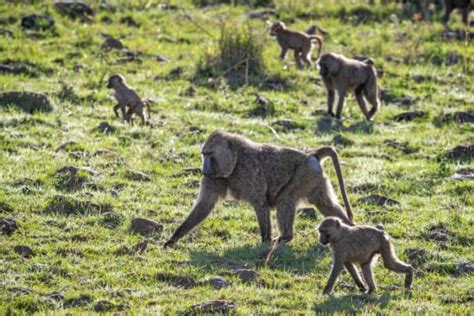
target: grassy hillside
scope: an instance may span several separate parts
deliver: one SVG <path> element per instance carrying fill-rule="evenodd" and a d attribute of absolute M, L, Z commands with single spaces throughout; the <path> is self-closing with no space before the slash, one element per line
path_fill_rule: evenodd
<path fill-rule="evenodd" d="M 30 114 L 0 96 L 0 313 L 115 311 L 138 313 L 175 313 L 191 311 L 192 304 L 213 300 L 234 301 L 236 314 L 297 312 L 444 313 L 473 313 L 474 292 L 473 266 L 474 181 L 449 179 L 456 173 L 474 174 L 473 152 L 456 157 L 448 153 L 458 145 L 474 145 L 473 111 L 474 103 L 474 45 L 464 38 L 460 14 L 453 13 L 449 33 L 445 31 L 435 7 L 420 12 L 416 7 L 396 4 L 368 6 L 366 1 L 301 1 L 275 0 L 273 20 L 281 19 L 294 30 L 305 30 L 315 23 L 327 32 L 323 52 L 338 52 L 350 57 L 367 55 L 376 61 L 383 102 L 374 122 L 366 122 L 353 97 L 348 98 L 342 122 L 325 117 L 326 94 L 316 69 L 296 69 L 290 53 L 284 63 L 278 60 L 279 49 L 274 39 L 265 32 L 265 21 L 248 17 L 255 4 L 272 1 L 235 1 L 237 6 L 205 4 L 221 2 L 208 0 L 158 2 L 156 1 L 87 1 L 95 11 L 94 18 L 73 19 L 53 8 L 53 1 L 9 1 L 0 3 L 0 64 L 11 66 L 0 71 L 0 91 L 29 91 L 45 94 L 52 106 Z M 358 223 L 383 223 L 392 237 L 399 257 L 418 268 L 412 292 L 403 291 L 403 276 L 388 272 L 380 262 L 374 271 L 380 289 L 373 295 L 359 294 L 348 273 L 340 277 L 333 296 L 321 295 L 332 264 L 329 250 L 318 243 L 315 226 L 322 218 L 321 213 L 308 211 L 297 216 L 294 241 L 279 248 L 265 267 L 261 258 L 267 248 L 261 245 L 255 214 L 248 204 L 233 201 L 221 203 L 201 226 L 168 250 L 161 246 L 190 211 L 199 188 L 200 146 L 214 129 L 230 130 L 257 141 L 302 148 L 335 144 L 341 156 L 349 196 Z M 152 100 L 152 126 L 130 126 L 114 117 L 112 91 L 105 88 L 107 77 L 120 72 L 142 96 Z M 55 21 L 54 27 L 26 29 L 21 26 L 21 18 L 34 13 L 50 15 Z M 131 232 L 131 220 L 140 217 L 156 221 L 162 228 L 147 236 Z M 358 202 L 370 194 L 384 195 L 400 202 L 381 206 Z M 102 48 L 104 40 L 111 36 L 121 41 L 130 51 Z M 423 111 L 421 117 L 411 120 L 397 120 L 397 115 L 412 111 Z M 216 290 L 210 279 L 221 275 L 231 286 Z M 457 122 L 452 113 L 470 111 L 471 122 Z M 249 58 L 250 67 L 233 67 L 232 58 Z M 326 168 L 336 186 L 335 172 L 328 162 Z M 239 269 L 249 269 L 250 279 L 239 275 Z M 269 102 L 259 106 L 258 96 Z"/>

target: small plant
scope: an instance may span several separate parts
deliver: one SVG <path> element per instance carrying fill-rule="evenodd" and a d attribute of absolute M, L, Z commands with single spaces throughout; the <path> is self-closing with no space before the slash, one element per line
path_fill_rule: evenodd
<path fill-rule="evenodd" d="M 235 87 L 250 84 L 255 84 L 261 81 L 266 75 L 266 68 L 264 63 L 263 54 L 264 47 L 263 42 L 263 38 L 255 33 L 249 25 L 245 26 L 228 26 L 224 24 L 221 29 L 221 33 L 217 45 L 216 51 L 205 55 L 199 62 L 197 68 L 196 78 L 202 77 L 221 78 L 225 78 L 231 87 Z"/>

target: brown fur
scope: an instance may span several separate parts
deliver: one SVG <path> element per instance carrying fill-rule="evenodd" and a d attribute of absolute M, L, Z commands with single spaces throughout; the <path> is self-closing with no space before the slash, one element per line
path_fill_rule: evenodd
<path fill-rule="evenodd" d="M 170 246 L 196 226 L 207 217 L 218 201 L 230 196 L 250 203 L 255 209 L 260 229 L 262 242 L 271 242 L 271 231 L 270 208 L 277 208 L 277 220 L 281 236 L 276 241 L 290 241 L 293 237 L 293 229 L 296 207 L 302 201 L 306 201 L 315 205 L 324 216 L 336 216 L 353 226 L 352 210 L 347 196 L 337 154 L 333 148 L 329 147 L 313 150 L 308 153 L 296 149 L 252 142 L 238 135 L 224 132 L 213 132 L 202 147 L 203 166 L 202 171 L 203 175 L 198 199 L 188 217 L 164 245 Z M 321 168 L 319 161 L 327 157 L 331 157 L 335 166 L 339 183 L 348 213 L 339 205 L 332 186 L 328 178 Z"/>
<path fill-rule="evenodd" d="M 125 79 L 122 75 L 118 74 L 113 74 L 109 79 L 107 84 L 107 88 L 113 89 L 115 93 L 115 97 L 118 103 L 113 107 L 116 117 L 120 117 L 117 110 L 120 109 L 122 113 L 124 119 L 132 125 L 133 125 L 133 118 L 134 114 L 138 115 L 141 118 L 142 124 L 145 124 L 144 107 L 147 106 L 148 121 L 150 118 L 150 106 L 148 100 L 141 99 L 135 91 L 126 83 Z M 127 106 L 128 110 L 126 112 Z"/>
<path fill-rule="evenodd" d="M 363 113 L 370 121 L 379 108 L 380 104 L 378 97 L 378 92 L 376 78 L 377 76 L 373 60 L 370 59 L 363 61 L 348 58 L 334 53 L 322 55 L 319 61 L 320 74 L 326 87 L 328 95 L 328 114 L 334 117 L 333 106 L 335 98 L 335 92 L 337 92 L 339 99 L 335 116 L 340 119 L 346 95 L 348 92 L 353 91 L 356 99 Z M 365 98 L 373 105 L 372 109 L 368 111 Z"/>
<path fill-rule="evenodd" d="M 471 10 L 474 10 L 474 0 L 444 0 L 444 12 L 443 21 L 447 26 L 451 12 L 455 9 L 460 9 L 462 14 L 462 19 L 463 23 L 467 26 L 469 26 L 469 14 Z"/>
<path fill-rule="evenodd" d="M 406 274 L 405 281 L 405 287 L 410 289 L 412 282 L 414 268 L 410 265 L 399 260 L 394 252 L 394 248 L 382 224 L 375 227 L 364 225 L 349 226 L 343 223 L 340 219 L 333 217 L 328 217 L 322 221 L 318 228 L 320 237 L 319 238 L 320 242 L 324 245 L 329 243 L 333 254 L 333 267 L 328 281 L 323 293 L 331 293 L 337 277 L 344 268 L 348 271 L 361 291 L 365 291 L 366 287 L 360 278 L 359 274 L 354 264 L 359 264 L 362 269 L 364 279 L 369 288 L 369 293 L 375 291 L 376 287 L 372 271 L 372 266 L 377 260 L 377 254 L 381 255 L 385 267 L 390 270 L 400 273 Z"/>
<path fill-rule="evenodd" d="M 322 38 L 316 35 L 309 35 L 303 32 L 297 32 L 289 30 L 283 22 L 278 22 L 272 23 L 268 22 L 269 24 L 270 35 L 276 36 L 278 42 L 281 48 L 280 59 L 282 60 L 285 58 L 286 54 L 289 49 L 293 50 L 296 63 L 297 63 L 298 67 L 302 66 L 301 59 L 305 62 L 307 66 L 311 66 L 311 56 L 312 42 L 315 41 L 319 42 L 318 57 L 319 58 L 321 51 L 323 43 Z"/>

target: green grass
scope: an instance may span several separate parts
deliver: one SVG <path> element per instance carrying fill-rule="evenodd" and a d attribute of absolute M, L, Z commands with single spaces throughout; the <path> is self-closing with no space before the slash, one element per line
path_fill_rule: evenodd
<path fill-rule="evenodd" d="M 281 17 L 292 29 L 303 30 L 316 23 L 328 31 L 324 52 L 371 56 L 384 74 L 378 84 L 397 98 L 407 96 L 413 101 L 409 107 L 385 102 L 372 124 L 365 121 L 353 98 L 347 99 L 342 126 L 326 129 L 324 117 L 315 110 L 325 111 L 326 94 L 316 69 L 299 70 L 278 60 L 278 44 L 267 35 L 260 37 L 266 77 L 285 83 L 278 89 L 267 88 L 264 78 L 235 86 L 220 77 L 215 88 L 207 86 L 207 77 L 195 77 L 207 54 L 216 55 L 222 23 L 250 26 L 258 35 L 264 33 L 266 24 L 258 19 L 247 22 L 246 15 L 253 7 L 221 5 L 195 8 L 192 1 L 177 1 L 178 10 L 161 10 L 154 1 L 112 1 L 115 10 L 99 8 L 99 1 L 91 1 L 98 13 L 90 24 L 58 15 L 49 2 L 35 1 L 30 5 L 18 0 L 0 4 L 0 17 L 15 17 L 0 26 L 13 32 L 12 38 L 0 34 L 0 60 L 30 61 L 39 76 L 0 74 L 0 91 L 25 90 L 46 93 L 54 105 L 54 112 L 27 114 L 14 107 L 0 107 L 0 218 L 15 218 L 19 228 L 10 236 L 0 234 L 0 313 L 90 313 L 98 301 L 105 300 L 113 304 L 111 311 L 122 310 L 133 313 L 184 313 L 192 304 L 202 301 L 225 299 L 235 301 L 237 314 L 262 313 L 360 312 L 393 314 L 418 312 L 467 314 L 473 312 L 474 282 L 472 274 L 457 275 L 455 266 L 463 260 L 473 260 L 474 182 L 447 180 L 457 169 L 474 168 L 473 161 L 446 160 L 445 153 L 459 144 L 474 144 L 473 124 L 439 123 L 441 114 L 472 109 L 474 102 L 473 44 L 460 40 L 443 40 L 439 13 L 433 12 L 432 20 L 413 23 L 409 12 L 398 4 L 367 6 L 364 1 L 310 1 L 299 5 L 290 1 L 275 1 Z M 400 258 L 418 266 L 412 293 L 402 290 L 403 278 L 377 265 L 375 272 L 380 289 L 373 295 L 360 295 L 347 274 L 340 277 L 333 297 L 320 294 L 330 272 L 330 250 L 318 244 L 315 226 L 323 217 L 318 213 L 317 220 L 297 217 L 295 238 L 290 244 L 281 246 L 267 266 L 261 267 L 262 250 L 254 212 L 246 203 L 228 202 L 220 204 L 203 224 L 168 251 L 160 247 L 190 211 L 197 193 L 199 175 L 182 170 L 200 166 L 200 146 L 214 129 L 226 129 L 258 141 L 307 149 L 330 144 L 337 133 L 353 141 L 352 145 L 338 147 L 357 223 L 383 223 L 391 236 Z M 112 93 L 104 87 L 108 76 L 119 71 L 142 96 L 153 99 L 153 127 L 129 126 L 114 117 Z M 118 38 L 129 48 L 170 58 L 170 62 L 158 63 L 152 56 L 143 56 L 141 62 L 118 62 L 119 53 L 101 51 L 102 32 Z M 130 232 L 130 221 L 136 217 L 146 217 L 164 225 L 163 233 L 148 238 L 148 249 L 142 254 L 133 254 L 128 249 L 145 239 Z M 20 17 L 33 13 L 49 13 L 55 18 L 56 31 L 28 32 L 21 30 Z M 356 203 L 359 198 L 377 193 L 399 200 L 400 206 L 378 207 Z M 251 116 L 257 94 L 266 97 L 273 105 L 276 113 L 265 118 Z M 97 174 L 79 170 L 79 181 L 71 183 L 55 171 L 68 166 L 90 166 Z M 260 273 L 257 279 L 246 284 L 230 273 L 234 267 L 247 267 Z M 428 115 L 413 122 L 396 122 L 392 117 L 408 110 L 423 110 Z M 56 211 L 57 195 L 65 195 L 76 211 L 67 216 Z M 281 118 L 294 120 L 301 128 L 289 131 L 275 127 L 277 135 L 268 127 Z M 231 282 L 231 287 L 215 291 L 206 280 L 220 274 Z M 30 245 L 35 255 L 24 259 L 13 250 L 17 245 Z M 135 181 L 128 176 L 130 168 L 148 174 L 152 181 Z M 384 143 L 392 139 L 414 150 L 409 155 Z M 431 234 L 439 223 L 448 240 L 436 242 Z M 100 133 L 96 128 L 104 120 L 117 129 L 112 133 Z M 409 249 L 426 249 L 426 256 L 409 259 Z M 459 13 L 453 13 L 450 26 L 454 29 L 462 29 Z M 448 66 L 444 62 L 453 52 L 464 61 Z M 128 15 L 141 24 L 137 28 L 119 22 Z M 325 168 L 336 184 L 333 168 L 327 163 Z M 69 141 L 76 142 L 58 150 L 58 146 Z M 105 148 L 113 153 L 96 152 Z"/>

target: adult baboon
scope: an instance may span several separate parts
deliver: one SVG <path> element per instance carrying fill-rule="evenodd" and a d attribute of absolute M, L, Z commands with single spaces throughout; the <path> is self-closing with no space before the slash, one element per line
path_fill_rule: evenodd
<path fill-rule="evenodd" d="M 319 240 L 324 246 L 329 243 L 333 254 L 333 264 L 331 273 L 328 281 L 323 293 L 330 293 L 339 274 L 345 268 L 350 274 L 358 287 L 362 292 L 366 290 L 365 286 L 360 277 L 354 263 L 361 265 L 364 279 L 369 288 L 369 293 L 375 291 L 376 287 L 372 271 L 372 266 L 377 260 L 377 254 L 381 255 L 385 267 L 393 271 L 406 274 L 405 281 L 405 287 L 410 289 L 412 282 L 414 268 L 410 265 L 399 260 L 394 252 L 394 248 L 382 224 L 375 227 L 364 225 L 349 226 L 345 224 L 339 219 L 335 217 L 326 217 L 318 227 L 320 237 Z"/>
<path fill-rule="evenodd" d="M 322 55 L 319 61 L 319 72 L 322 77 L 324 83 L 327 91 L 328 114 L 336 117 L 340 119 L 346 96 L 347 93 L 353 91 L 356 99 L 363 113 L 369 121 L 371 120 L 381 105 L 378 97 L 377 78 L 376 70 L 372 59 L 361 61 L 347 58 L 341 55 L 332 53 Z M 336 114 L 334 116 L 333 107 L 336 91 L 339 97 Z M 365 98 L 372 104 L 372 109 L 368 111 Z"/>
<path fill-rule="evenodd" d="M 133 125 L 133 115 L 136 114 L 141 118 L 142 124 L 145 124 L 144 107 L 147 106 L 148 121 L 150 118 L 150 108 L 149 101 L 140 98 L 133 88 L 132 88 L 126 83 L 125 79 L 122 75 L 118 74 L 113 74 L 109 79 L 107 84 L 107 88 L 114 89 L 114 94 L 116 99 L 118 103 L 113 107 L 116 117 L 119 117 L 118 110 L 119 108 L 122 112 L 123 118 L 128 122 Z M 128 106 L 128 110 L 126 110 Z"/>
<path fill-rule="evenodd" d="M 289 242 L 293 237 L 293 229 L 296 207 L 300 202 L 305 201 L 315 205 L 324 216 L 335 216 L 340 218 L 349 225 L 353 225 L 353 217 L 351 207 L 347 196 L 337 153 L 332 147 L 325 147 L 305 152 L 295 149 L 253 142 L 235 134 L 218 131 L 211 134 L 201 149 L 203 163 L 202 168 L 202 176 L 199 196 L 191 212 L 187 218 L 178 228 L 164 246 L 170 246 L 196 226 L 207 217 L 218 201 L 228 196 L 249 202 L 255 209 L 260 229 L 262 242 L 271 241 L 271 231 L 270 208 L 277 207 L 277 220 L 280 233 L 279 241 L 283 240 Z M 332 186 L 328 178 L 321 168 L 320 161 L 327 157 L 331 157 L 335 168 L 347 212 L 339 205 Z"/>
<path fill-rule="evenodd" d="M 272 23 L 268 21 L 270 33 L 271 35 L 276 37 L 281 49 L 280 58 L 282 60 L 284 59 L 288 50 L 290 49 L 294 51 L 294 56 L 298 67 L 302 66 L 301 59 L 308 65 L 306 66 L 311 66 L 311 56 L 312 42 L 315 41 L 319 42 L 318 59 L 320 55 L 323 43 L 322 38 L 316 35 L 309 35 L 303 32 L 297 32 L 289 30 L 283 22 L 276 22 Z"/>
<path fill-rule="evenodd" d="M 462 14 L 462 19 L 463 23 L 469 26 L 469 17 L 470 11 L 474 9 L 474 0 L 444 0 L 444 12 L 443 21 L 446 26 L 448 22 L 451 12 L 455 9 L 460 9 Z"/>

